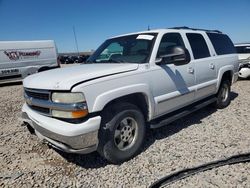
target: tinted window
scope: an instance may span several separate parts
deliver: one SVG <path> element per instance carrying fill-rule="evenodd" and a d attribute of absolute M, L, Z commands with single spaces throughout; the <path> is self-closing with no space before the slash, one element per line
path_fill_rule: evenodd
<path fill-rule="evenodd" d="M 207 34 L 211 41 L 214 47 L 217 54 L 217 55 L 221 55 L 228 54 L 236 53 L 236 51 L 232 42 L 228 36 L 223 34 L 213 33 L 207 33 Z"/>
<path fill-rule="evenodd" d="M 157 55 L 157 57 L 160 57 L 161 55 L 165 55 L 169 54 L 171 48 L 172 48 L 176 46 L 181 46 L 185 48 L 184 43 L 180 34 L 178 33 L 169 33 L 165 34 L 162 38 L 161 43 L 160 43 Z"/>
<path fill-rule="evenodd" d="M 186 34 L 192 49 L 194 57 L 194 59 L 198 59 L 203 58 L 210 57 L 210 55 L 208 47 L 204 38 L 201 34 L 192 33 L 188 33 Z"/>
<path fill-rule="evenodd" d="M 250 46 L 237 46 L 235 47 L 237 52 L 237 53 L 241 54 L 245 54 L 250 53 Z"/>

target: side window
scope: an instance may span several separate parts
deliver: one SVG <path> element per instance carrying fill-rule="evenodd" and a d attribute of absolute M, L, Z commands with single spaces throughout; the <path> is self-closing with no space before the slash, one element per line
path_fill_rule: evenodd
<path fill-rule="evenodd" d="M 191 46 L 194 57 L 194 59 L 199 59 L 203 58 L 210 57 L 210 53 L 208 47 L 204 38 L 201 34 L 193 33 L 187 33 L 186 35 L 188 39 Z"/>
<path fill-rule="evenodd" d="M 169 54 L 169 51 L 172 47 L 177 46 L 181 46 L 185 48 L 185 46 L 182 38 L 180 34 L 178 33 L 168 33 L 164 35 L 161 40 L 158 50 L 157 54 L 157 58 L 158 58 L 162 55 L 166 55 Z"/>
<path fill-rule="evenodd" d="M 237 46 L 235 47 L 238 54 L 245 54 L 250 53 L 250 46 Z"/>
<path fill-rule="evenodd" d="M 223 34 L 215 33 L 207 33 L 208 36 L 212 43 L 217 54 L 218 55 L 231 54 L 236 53 L 235 47 L 234 46 L 232 42 L 228 36 Z"/>

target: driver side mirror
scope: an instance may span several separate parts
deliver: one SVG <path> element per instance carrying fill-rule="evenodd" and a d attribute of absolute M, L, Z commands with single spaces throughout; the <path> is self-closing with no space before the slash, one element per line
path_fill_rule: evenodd
<path fill-rule="evenodd" d="M 190 55 L 187 49 L 184 48 L 179 46 L 175 46 L 170 49 L 169 48 L 169 53 L 165 55 L 161 55 L 156 61 L 157 66 L 158 65 L 165 64 L 173 64 L 177 66 L 180 65 L 188 64 L 190 61 Z"/>

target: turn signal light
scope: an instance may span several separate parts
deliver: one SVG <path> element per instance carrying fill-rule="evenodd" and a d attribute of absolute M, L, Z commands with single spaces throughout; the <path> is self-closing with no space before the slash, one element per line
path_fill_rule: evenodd
<path fill-rule="evenodd" d="M 88 112 L 88 110 L 78 110 L 80 111 L 75 111 L 71 112 L 72 114 L 72 118 L 81 118 L 87 116 Z"/>

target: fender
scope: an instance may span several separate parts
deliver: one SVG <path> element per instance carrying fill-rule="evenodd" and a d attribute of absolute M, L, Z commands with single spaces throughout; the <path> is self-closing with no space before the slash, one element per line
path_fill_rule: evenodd
<path fill-rule="evenodd" d="M 227 66 L 223 66 L 223 67 L 219 69 L 218 74 L 218 81 L 216 87 L 216 94 L 218 92 L 221 82 L 222 77 L 223 75 L 226 71 L 230 71 L 232 76 L 233 76 L 234 68 L 234 66 L 232 65 L 225 65 Z"/>
<path fill-rule="evenodd" d="M 110 90 L 98 96 L 97 97 L 94 103 L 92 111 L 95 112 L 102 111 L 105 106 L 106 105 L 113 100 L 130 94 L 141 93 L 146 97 L 146 99 L 148 107 L 148 113 L 149 111 L 148 117 L 150 121 L 153 117 L 155 113 L 155 106 L 154 102 L 153 97 L 147 84 L 136 84 L 136 85 L 132 85 L 124 87 L 122 87 L 112 90 Z"/>

